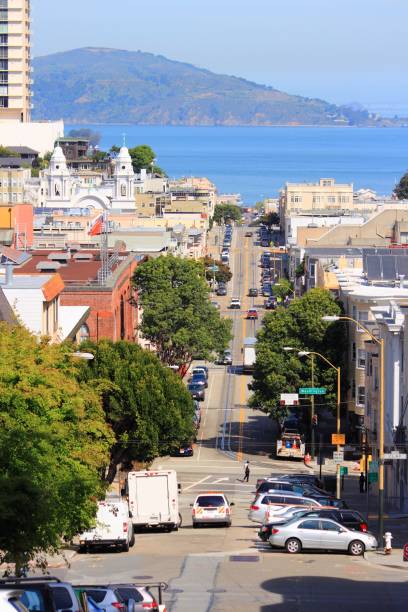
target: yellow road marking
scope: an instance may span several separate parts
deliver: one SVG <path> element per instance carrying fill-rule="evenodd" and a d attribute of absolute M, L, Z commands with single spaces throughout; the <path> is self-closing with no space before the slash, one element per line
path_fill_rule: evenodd
<path fill-rule="evenodd" d="M 238 444 L 237 461 L 242 462 L 243 456 L 243 433 L 245 414 L 244 406 L 246 402 L 246 377 L 242 374 L 241 378 L 240 397 L 239 426 L 239 433 Z M 242 306 L 245 311 L 246 305 L 248 289 L 248 260 L 249 256 L 248 241 L 246 237 L 244 240 L 244 275 L 243 290 Z M 242 318 L 242 341 L 246 336 L 247 318 Z"/>

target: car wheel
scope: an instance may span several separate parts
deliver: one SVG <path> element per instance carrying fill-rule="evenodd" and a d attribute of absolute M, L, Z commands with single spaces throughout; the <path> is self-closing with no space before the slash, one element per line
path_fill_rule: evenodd
<path fill-rule="evenodd" d="M 301 552 L 302 548 L 301 542 L 296 538 L 291 538 L 286 541 L 285 546 L 286 551 L 291 554 L 296 554 Z"/>
<path fill-rule="evenodd" d="M 182 517 L 181 513 L 178 513 L 178 516 L 179 520 L 177 526 L 179 529 L 182 525 Z"/>
<path fill-rule="evenodd" d="M 128 539 L 122 546 L 122 551 L 125 552 L 129 552 L 130 545 Z"/>
<path fill-rule="evenodd" d="M 228 528 L 230 528 L 232 524 L 231 522 L 226 522 L 225 526 Z"/>
<path fill-rule="evenodd" d="M 193 523 L 193 528 L 197 529 L 199 525 L 197 523 Z"/>
<path fill-rule="evenodd" d="M 348 550 L 350 555 L 355 556 L 359 556 L 363 555 L 365 551 L 365 547 L 364 543 L 358 540 L 353 540 L 349 545 L 349 546 Z"/>
<path fill-rule="evenodd" d="M 132 547 L 135 545 L 135 535 L 132 529 L 132 536 L 129 543 L 129 546 Z"/>

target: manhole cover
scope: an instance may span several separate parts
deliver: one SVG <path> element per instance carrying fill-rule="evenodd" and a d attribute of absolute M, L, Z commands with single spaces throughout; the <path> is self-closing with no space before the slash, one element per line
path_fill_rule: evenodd
<path fill-rule="evenodd" d="M 249 555 L 233 555 L 228 559 L 232 562 L 258 562 L 259 560 L 259 556 Z"/>

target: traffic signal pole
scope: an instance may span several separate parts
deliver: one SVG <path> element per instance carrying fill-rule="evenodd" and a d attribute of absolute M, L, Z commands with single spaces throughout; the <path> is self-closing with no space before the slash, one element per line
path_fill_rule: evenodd
<path fill-rule="evenodd" d="M 311 396 L 311 455 L 312 461 L 315 457 L 315 431 L 314 418 L 315 412 L 314 397 L 314 393 Z M 314 355 L 312 352 L 310 356 L 311 358 L 311 377 L 312 387 L 314 387 Z"/>

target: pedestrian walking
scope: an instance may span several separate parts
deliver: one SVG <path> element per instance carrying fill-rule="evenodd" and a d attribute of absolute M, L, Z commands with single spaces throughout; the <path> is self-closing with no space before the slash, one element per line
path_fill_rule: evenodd
<path fill-rule="evenodd" d="M 365 487 L 366 481 L 365 476 L 363 472 L 361 472 L 359 479 L 360 494 L 365 492 Z"/>
<path fill-rule="evenodd" d="M 249 465 L 249 461 L 247 461 L 245 462 L 244 471 L 244 477 L 243 481 L 249 482 L 250 470 Z"/>

